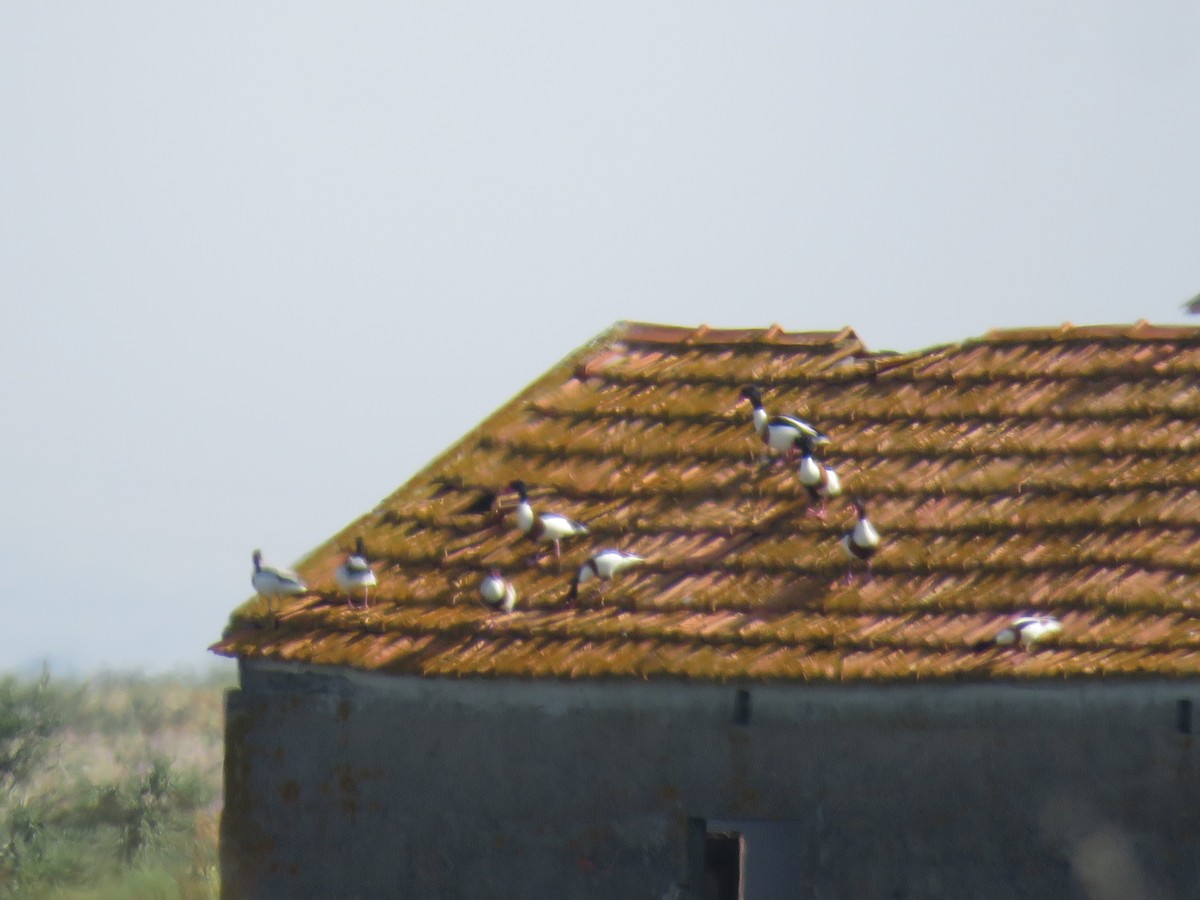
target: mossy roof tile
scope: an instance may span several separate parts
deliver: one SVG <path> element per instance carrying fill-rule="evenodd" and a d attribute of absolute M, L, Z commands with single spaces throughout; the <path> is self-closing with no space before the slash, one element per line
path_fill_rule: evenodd
<path fill-rule="evenodd" d="M 1145 324 L 1005 330 L 912 354 L 871 353 L 854 334 L 621 323 L 555 367 L 381 504 L 311 554 L 298 566 L 314 593 L 281 602 L 274 622 L 256 598 L 237 609 L 215 652 L 243 658 L 288 660 L 430 676 L 820 681 L 982 680 L 1200 676 L 1200 329 Z M 847 584 L 839 539 L 853 520 L 842 503 L 832 503 L 828 523 L 806 516 L 807 497 L 791 465 L 764 465 L 739 388 L 759 383 L 769 410 L 805 415 L 833 436 L 822 458 L 867 505 L 884 538 L 871 579 Z M 516 477 L 528 481 L 535 504 L 589 523 L 590 537 L 564 544 L 562 566 L 525 564 L 533 546 L 511 526 L 512 497 L 506 497 L 505 523 L 472 509 L 485 491 L 500 491 Z M 647 561 L 600 593 L 585 584 L 575 606 L 565 603 L 569 576 L 592 552 L 608 545 L 635 552 Z M 333 570 L 360 535 L 380 577 L 367 611 L 349 609 L 333 586 Z M 994 637 L 1014 616 L 1053 613 L 1064 625 L 1058 642 L 1032 651 L 995 646 Z M 478 582 L 491 566 L 500 566 L 519 590 L 517 611 L 498 615 L 478 603 Z"/>

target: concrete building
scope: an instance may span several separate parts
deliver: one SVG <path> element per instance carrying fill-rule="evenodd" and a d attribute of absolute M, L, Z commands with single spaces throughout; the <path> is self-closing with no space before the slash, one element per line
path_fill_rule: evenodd
<path fill-rule="evenodd" d="M 403 487 L 299 564 L 312 591 L 268 606 L 258 597 L 237 608 L 216 651 L 239 659 L 240 687 L 229 694 L 221 875 L 228 898 L 881 898 L 1190 898 L 1200 896 L 1200 773 L 1194 734 L 1200 691 L 1200 329 L 1146 325 L 1012 330 L 912 354 L 871 353 L 851 331 L 812 334 L 621 324 L 556 366 Z M 757 385 L 768 413 L 800 414 L 831 437 L 816 456 L 839 474 L 844 493 L 822 505 L 798 479 L 799 456 L 768 448 L 753 427 L 744 386 Z M 551 511 L 587 524 L 588 533 L 563 540 L 561 563 L 517 528 L 515 480 L 526 482 L 535 518 Z M 360 536 L 379 576 L 367 610 L 349 606 L 333 574 Z M 609 582 L 582 580 L 572 603 L 568 587 L 589 556 L 608 546 L 645 558 Z M 847 498 L 859 499 L 882 538 L 869 570 L 840 546 L 857 521 Z M 509 614 L 480 602 L 479 583 L 495 568 L 517 589 Z M 1017 618 L 1053 615 L 1061 630 L 999 642 Z"/>

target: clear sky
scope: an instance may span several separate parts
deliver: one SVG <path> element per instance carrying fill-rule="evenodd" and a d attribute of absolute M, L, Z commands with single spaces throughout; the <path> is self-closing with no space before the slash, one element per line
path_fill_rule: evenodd
<path fill-rule="evenodd" d="M 15 0 L 0 5 L 0 365 L 0 670 L 46 657 L 82 668 L 202 666 L 231 609 L 249 596 L 250 550 L 289 564 L 373 505 L 547 367 L 618 319 L 805 330 L 853 326 L 873 349 L 911 349 L 979 334 L 995 326 L 1185 320 L 1180 305 L 1200 289 L 1200 5 L 1190 1 L 1112 2 L 581 2 L 91 3 Z"/>

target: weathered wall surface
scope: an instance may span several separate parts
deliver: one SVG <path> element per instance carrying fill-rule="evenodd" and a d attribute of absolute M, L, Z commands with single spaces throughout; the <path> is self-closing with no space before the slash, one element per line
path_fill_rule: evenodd
<path fill-rule="evenodd" d="M 225 897 L 242 898 L 682 898 L 693 896 L 688 858 L 688 818 L 788 821 L 805 874 L 792 895 L 798 898 L 1037 898 L 1200 898 L 1200 783 L 1195 739 L 1180 720 L 1182 699 L 1200 706 L 1200 684 L 1190 682 L 1120 684 L 871 686 L 750 686 L 750 721 L 736 724 L 736 686 L 647 683 L 514 683 L 393 678 L 334 670 L 263 664 L 243 666 L 241 689 L 229 693 L 222 859 Z"/>

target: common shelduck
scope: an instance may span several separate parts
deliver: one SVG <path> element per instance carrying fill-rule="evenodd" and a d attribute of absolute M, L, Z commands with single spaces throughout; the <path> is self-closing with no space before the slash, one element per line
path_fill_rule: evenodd
<path fill-rule="evenodd" d="M 357 589 L 362 589 L 364 602 L 362 609 L 369 608 L 369 587 L 377 585 L 376 577 L 365 554 L 363 538 L 361 536 L 356 539 L 355 551 L 347 556 L 346 560 L 335 571 L 335 579 L 339 587 L 347 595 L 349 607 L 355 608 L 354 593 Z"/>
<path fill-rule="evenodd" d="M 855 499 L 851 501 L 856 513 L 857 521 L 853 529 L 845 533 L 841 541 L 843 548 L 850 559 L 847 570 L 847 582 L 851 582 L 853 561 L 858 560 L 864 562 L 869 574 L 872 560 L 880 543 L 880 536 L 873 524 L 869 521 L 865 507 L 859 500 Z"/>
<path fill-rule="evenodd" d="M 835 470 L 816 460 L 814 456 L 814 444 L 811 436 L 803 435 L 798 442 L 802 456 L 798 471 L 799 480 L 806 489 L 813 503 L 820 503 L 815 509 L 810 503 L 807 513 L 815 516 L 823 522 L 826 518 L 826 502 L 828 498 L 840 496 L 842 492 L 840 479 Z"/>
<path fill-rule="evenodd" d="M 528 497 L 527 485 L 522 480 L 514 480 L 508 488 L 518 494 L 520 502 L 516 509 L 517 527 L 528 537 L 536 542 L 553 544 L 556 560 L 561 558 L 560 545 L 561 539 L 587 534 L 589 530 L 585 525 L 554 513 L 535 514 Z"/>
<path fill-rule="evenodd" d="M 511 612 L 515 606 L 517 595 L 515 587 L 511 582 L 503 578 L 501 571 L 494 567 L 481 583 L 479 589 L 482 600 L 488 606 L 505 613 Z"/>
<path fill-rule="evenodd" d="M 783 415 L 770 415 L 763 406 L 761 392 L 758 387 L 750 385 L 742 388 L 740 396 L 749 401 L 753 407 L 752 420 L 755 431 L 769 449 L 790 454 L 794 451 L 796 445 L 802 435 L 807 435 L 816 446 L 830 443 L 830 438 L 808 422 L 796 417 Z"/>
<path fill-rule="evenodd" d="M 272 602 L 275 597 L 298 595 L 308 592 L 307 585 L 297 574 L 289 570 L 263 565 L 261 550 L 255 550 L 252 555 L 254 568 L 251 581 L 256 592 L 267 600 L 268 613 L 273 616 L 274 612 Z"/>
<path fill-rule="evenodd" d="M 1055 617 L 1043 615 L 1019 617 L 1012 621 L 1009 626 L 998 633 L 995 640 L 998 645 L 1009 646 L 1019 642 L 1026 651 L 1031 650 L 1038 644 L 1054 638 L 1062 631 L 1062 625 Z"/>
<path fill-rule="evenodd" d="M 578 596 L 579 585 L 595 579 L 601 581 L 610 581 L 621 571 L 645 562 L 644 558 L 614 549 L 605 549 L 595 554 L 582 565 L 572 580 L 567 599 L 569 603 L 574 603 Z"/>

